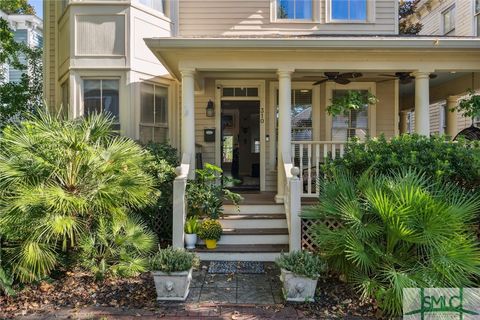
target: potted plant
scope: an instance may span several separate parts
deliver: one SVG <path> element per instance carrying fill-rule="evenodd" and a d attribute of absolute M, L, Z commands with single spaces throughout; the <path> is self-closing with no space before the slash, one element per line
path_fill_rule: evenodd
<path fill-rule="evenodd" d="M 194 253 L 188 252 L 183 249 L 168 247 L 168 248 L 158 250 L 160 251 L 150 258 L 150 269 L 153 276 L 157 294 L 157 300 L 184 301 L 188 297 L 193 267 L 198 266 L 199 261 L 197 256 Z"/>
<path fill-rule="evenodd" d="M 217 220 L 211 219 L 205 219 L 199 227 L 198 236 L 205 241 L 207 249 L 215 249 L 217 246 L 217 242 L 220 238 L 223 232 L 221 224 Z"/>
<path fill-rule="evenodd" d="M 280 257 L 276 259 L 276 263 L 281 269 L 281 273 L 280 278 L 283 283 L 283 291 L 285 299 L 288 301 L 302 302 L 307 301 L 314 301 L 315 292 L 318 278 L 321 274 L 325 272 L 327 268 L 326 263 L 317 255 L 315 255 L 307 251 L 294 251 L 287 254 L 282 253 Z"/>
<path fill-rule="evenodd" d="M 348 90 L 346 93 L 338 97 L 331 98 L 331 104 L 327 107 L 327 111 L 331 116 L 344 115 L 348 115 L 350 111 L 355 110 L 359 110 L 367 106 L 374 105 L 378 100 L 375 95 L 374 95 L 368 91 L 352 90 Z"/>
<path fill-rule="evenodd" d="M 184 229 L 185 233 L 185 244 L 187 249 L 195 249 L 195 247 L 197 240 L 197 236 L 199 225 L 198 219 L 195 217 L 191 217 L 186 220 L 186 221 Z"/>

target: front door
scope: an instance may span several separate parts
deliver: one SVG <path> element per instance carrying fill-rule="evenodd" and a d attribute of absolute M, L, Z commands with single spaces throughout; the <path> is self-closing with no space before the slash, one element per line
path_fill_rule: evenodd
<path fill-rule="evenodd" d="M 240 191 L 245 190 L 260 190 L 260 101 L 221 101 L 221 166 L 225 176 L 232 178 L 236 181 L 229 183 L 228 187 L 234 190 Z"/>

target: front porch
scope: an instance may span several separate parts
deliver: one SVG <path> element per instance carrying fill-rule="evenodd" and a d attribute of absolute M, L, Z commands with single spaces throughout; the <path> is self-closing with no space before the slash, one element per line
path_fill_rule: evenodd
<path fill-rule="evenodd" d="M 470 73 L 480 71 L 480 61 L 474 49 L 478 47 L 477 43 L 464 40 L 406 39 L 370 39 L 334 38 L 322 39 L 294 38 L 290 39 L 146 39 L 147 44 L 167 68 L 181 83 L 181 108 L 176 111 L 180 125 L 181 148 L 183 159 L 175 182 L 174 217 L 174 246 L 183 247 L 183 222 L 186 214 L 184 194 L 187 178 L 194 178 L 196 154 L 201 153 L 202 163 L 212 163 L 224 169 L 232 176 L 246 182 L 258 177 L 258 192 L 250 201 L 256 201 L 255 205 L 244 205 L 246 214 L 258 214 L 260 209 L 269 214 L 285 215 L 285 225 L 264 244 L 288 245 L 289 251 L 301 249 L 301 221 L 299 215 L 303 199 L 319 197 L 315 179 L 321 175 L 320 168 L 325 160 L 343 156 L 347 140 L 354 137 L 362 139 L 384 135 L 387 139 L 411 130 L 424 136 L 431 133 L 430 103 L 440 99 L 447 99 L 449 108 L 457 102 L 453 97 L 464 93 Z M 326 112 L 332 98 L 349 90 L 369 92 L 377 97 L 378 101 L 367 108 L 346 115 L 332 116 Z M 446 119 L 445 132 L 452 136 L 458 131 L 457 115 L 451 112 Z M 263 243 L 257 229 L 246 242 L 251 245 Z M 479 78 L 472 75 L 473 87 L 479 87 Z M 404 116 L 413 109 L 413 117 Z M 259 225 L 258 229 L 266 230 L 267 226 Z M 242 108 L 250 110 L 242 115 Z M 336 79 L 346 73 L 345 79 Z M 452 62 L 453 51 L 457 59 Z"/>

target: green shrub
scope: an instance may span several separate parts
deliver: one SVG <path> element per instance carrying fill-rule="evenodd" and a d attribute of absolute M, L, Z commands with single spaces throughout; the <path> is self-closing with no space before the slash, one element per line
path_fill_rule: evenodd
<path fill-rule="evenodd" d="M 199 235 L 200 239 L 207 240 L 216 240 L 218 241 L 221 237 L 223 231 L 222 228 L 221 224 L 216 220 L 212 219 L 205 219 L 201 224 L 198 233 L 198 237 Z"/>
<path fill-rule="evenodd" d="M 316 279 L 327 271 L 327 264 L 323 261 L 319 255 L 313 254 L 307 251 L 295 251 L 290 253 L 282 253 L 280 257 L 276 259 L 276 263 L 280 269 L 282 268 L 301 276 L 313 279 Z"/>
<path fill-rule="evenodd" d="M 200 224 L 197 218 L 195 217 L 190 217 L 186 220 L 184 229 L 185 233 L 190 234 L 195 234 L 198 232 Z"/>
<path fill-rule="evenodd" d="M 103 115 L 95 115 L 85 119 L 63 120 L 41 111 L 38 116 L 18 125 L 5 128 L 1 136 L 0 151 L 0 233 L 9 246 L 2 251 L 2 260 L 12 272 L 15 277 L 22 281 L 32 281 L 48 275 L 62 261 L 74 261 L 79 249 L 78 241 L 87 235 L 95 235 L 101 219 L 110 223 L 128 218 L 131 209 L 138 209 L 155 201 L 156 195 L 152 179 L 143 169 L 146 162 L 151 160 L 149 154 L 133 141 L 127 138 L 118 136 L 112 129 L 113 119 Z"/>
<path fill-rule="evenodd" d="M 228 184 L 229 178 L 222 176 L 222 169 L 206 162 L 203 169 L 197 169 L 195 180 L 191 180 L 188 182 L 186 195 L 188 207 L 187 211 L 190 216 L 199 216 L 208 217 L 212 219 L 218 219 L 222 212 L 223 201 L 228 200 L 237 206 L 242 198 L 240 195 L 225 188 L 223 186 Z M 220 179 L 224 179 L 223 184 L 218 183 Z"/>
<path fill-rule="evenodd" d="M 444 137 L 435 136 L 427 137 L 413 134 L 394 137 L 388 142 L 383 136 L 377 139 L 370 139 L 365 142 L 352 141 L 347 144 L 343 158 L 338 158 L 325 166 L 327 175 L 338 169 L 347 169 L 355 176 L 359 176 L 369 169 L 373 172 L 386 174 L 394 171 L 409 168 L 414 168 L 439 181 L 448 181 L 468 187 L 477 187 L 480 183 L 480 148 L 478 144 L 474 147 L 465 141 L 459 141 L 455 143 L 447 143 Z"/>
<path fill-rule="evenodd" d="M 350 282 L 358 288 L 364 298 L 375 297 L 380 307 L 389 315 L 400 315 L 402 310 L 402 289 L 409 287 L 467 287 L 476 283 L 472 280 L 480 275 L 480 248 L 473 230 L 473 222 L 480 207 L 480 197 L 451 184 L 438 182 L 424 174 L 420 174 L 410 170 L 405 170 L 389 175 L 372 175 L 367 172 L 358 179 L 343 171 L 335 172 L 332 178 L 322 182 L 320 190 L 320 202 L 316 207 L 305 212 L 303 217 L 323 220 L 334 218 L 340 223 L 338 229 L 332 230 L 322 223 L 316 225 L 310 231 L 321 254 L 332 269 L 344 274 Z"/>
<path fill-rule="evenodd" d="M 166 143 L 147 143 L 144 148 L 153 156 L 153 161 L 147 162 L 144 168 L 146 172 L 150 174 L 153 179 L 155 188 L 160 192 L 156 202 L 149 206 L 141 209 L 137 212 L 147 224 L 150 229 L 155 231 L 160 241 L 170 242 L 172 238 L 173 190 L 173 180 L 176 178 L 175 169 L 179 164 L 177 150 Z"/>
<path fill-rule="evenodd" d="M 174 272 L 178 272 L 187 271 L 193 267 L 197 267 L 199 263 L 199 259 L 195 254 L 179 248 L 168 247 L 165 249 L 161 249 L 154 256 L 150 258 L 150 270 L 155 271 L 159 271 L 169 273 Z"/>
<path fill-rule="evenodd" d="M 85 235 L 80 242 L 80 253 L 79 260 L 82 266 L 94 273 L 97 279 L 102 279 L 108 276 L 114 276 L 129 277 L 136 276 L 141 273 L 147 271 L 148 261 L 147 257 L 156 247 L 156 239 L 155 235 L 136 219 L 128 219 L 124 221 L 115 220 L 111 222 L 103 220 L 99 220 L 95 234 Z"/>

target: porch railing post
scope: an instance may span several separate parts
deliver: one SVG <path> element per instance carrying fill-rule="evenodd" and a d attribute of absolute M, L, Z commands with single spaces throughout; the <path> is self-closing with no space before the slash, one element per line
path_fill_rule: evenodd
<path fill-rule="evenodd" d="M 292 167 L 291 172 L 292 176 L 289 180 L 290 185 L 289 189 L 290 205 L 290 230 L 289 249 L 290 251 L 301 250 L 301 216 L 300 218 L 301 210 L 301 182 L 299 177 L 300 171 L 298 167 Z"/>
<path fill-rule="evenodd" d="M 184 226 L 187 213 L 186 210 L 186 190 L 188 173 L 189 173 L 191 154 L 183 154 L 182 159 L 182 164 L 178 167 L 175 170 L 177 176 L 173 182 L 173 206 L 172 229 L 172 246 L 178 248 L 184 248 Z"/>

